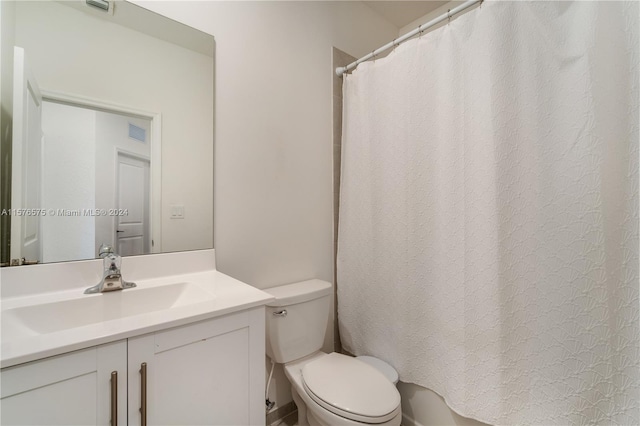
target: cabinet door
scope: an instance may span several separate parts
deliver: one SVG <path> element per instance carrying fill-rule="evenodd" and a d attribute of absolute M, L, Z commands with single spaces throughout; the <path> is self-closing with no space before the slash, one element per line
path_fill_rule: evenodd
<path fill-rule="evenodd" d="M 147 425 L 239 425 L 264 424 L 264 307 L 251 310 L 168 330 L 129 339 L 129 425 L 143 425 L 140 409 L 143 405 L 141 364 L 146 362 L 146 397 Z"/>
<path fill-rule="evenodd" d="M 0 373 L 1 382 L 0 423 L 4 425 L 111 425 L 111 372 L 117 372 L 117 401 L 113 401 L 118 409 L 117 419 L 120 425 L 126 425 L 127 375 L 126 340 L 61 355 L 3 369 Z"/>

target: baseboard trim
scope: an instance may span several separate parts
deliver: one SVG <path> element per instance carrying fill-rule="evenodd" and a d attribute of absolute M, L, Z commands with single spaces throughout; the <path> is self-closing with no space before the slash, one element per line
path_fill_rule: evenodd
<path fill-rule="evenodd" d="M 404 413 L 402 415 L 402 426 L 425 426 L 423 425 L 412 418 L 408 415 L 408 414 Z"/>
<path fill-rule="evenodd" d="M 290 402 L 266 414 L 266 425 L 272 425 L 276 424 L 289 415 L 294 412 L 297 408 L 294 402 L 290 400 Z"/>

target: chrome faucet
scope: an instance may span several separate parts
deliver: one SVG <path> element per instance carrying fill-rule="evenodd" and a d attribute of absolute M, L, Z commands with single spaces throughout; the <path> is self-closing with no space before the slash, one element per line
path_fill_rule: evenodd
<path fill-rule="evenodd" d="M 113 252 L 113 247 L 103 244 L 99 248 L 99 255 L 103 260 L 104 269 L 103 273 L 103 277 L 100 283 L 85 290 L 85 294 L 103 293 L 104 292 L 120 290 L 128 288 L 136 287 L 136 284 L 132 282 L 128 282 L 122 279 L 121 268 L 121 256 Z"/>

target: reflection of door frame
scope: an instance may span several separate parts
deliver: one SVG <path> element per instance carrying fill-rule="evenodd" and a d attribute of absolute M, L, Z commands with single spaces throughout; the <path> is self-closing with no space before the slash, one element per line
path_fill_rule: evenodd
<path fill-rule="evenodd" d="M 162 253 L 161 238 L 161 225 L 162 211 L 161 188 L 161 113 L 157 113 L 145 111 L 121 105 L 106 102 L 82 96 L 72 95 L 44 90 L 41 90 L 43 100 L 111 113 L 115 113 L 140 117 L 151 120 L 150 142 L 151 146 L 150 171 L 150 193 L 151 199 L 150 206 L 149 225 L 151 232 L 151 239 L 153 243 L 150 248 L 150 253 Z"/>
<path fill-rule="evenodd" d="M 119 174 L 120 157 L 123 156 L 144 162 L 149 163 L 149 186 L 151 183 L 151 171 L 150 169 L 151 161 L 150 157 L 132 152 L 127 150 L 116 147 L 115 150 L 115 169 L 114 174 L 116 181 L 113 206 L 118 209 L 120 208 L 119 201 L 119 186 L 120 172 Z M 153 247 L 152 240 L 150 219 L 152 214 L 151 209 L 151 203 L 154 199 L 151 195 L 151 191 L 149 191 L 149 197 L 146 208 L 150 210 L 146 216 L 146 220 L 150 222 L 146 224 L 147 230 L 143 230 L 143 234 L 145 237 L 145 248 L 149 248 L 149 252 L 152 252 Z M 118 247 L 118 237 L 117 233 L 118 229 L 118 217 L 114 215 L 112 218 L 113 242 L 113 246 L 114 248 Z"/>
<path fill-rule="evenodd" d="M 14 94 L 12 111 L 13 117 L 11 147 L 11 193 L 10 206 L 14 209 L 41 209 L 43 179 L 42 172 L 42 166 L 44 158 L 42 154 L 44 141 L 41 128 L 43 95 L 26 59 L 25 50 L 15 45 L 13 49 L 14 60 L 12 90 Z M 23 263 L 20 259 L 38 262 L 42 262 L 42 234 L 41 217 L 38 213 L 30 217 L 17 214 L 9 218 L 10 229 L 9 234 L 9 257 L 12 266 L 17 266 Z M 25 176 L 27 170 L 25 162 L 28 151 L 29 117 L 28 111 L 30 98 L 34 99 L 39 109 L 40 129 L 40 139 L 38 144 L 40 151 L 40 176 L 37 183 L 39 196 L 38 206 L 28 206 L 23 198 L 25 187 L 27 183 Z M 25 248 L 25 236 L 26 222 L 29 218 L 37 220 L 37 237 L 28 254 Z M 37 247 L 33 248 L 36 243 Z"/>

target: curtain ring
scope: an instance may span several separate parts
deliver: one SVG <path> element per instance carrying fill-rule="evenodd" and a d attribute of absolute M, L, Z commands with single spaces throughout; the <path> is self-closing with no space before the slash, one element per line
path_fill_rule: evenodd
<path fill-rule="evenodd" d="M 448 23 L 450 23 L 451 19 L 451 9 L 448 9 L 447 15 L 448 19 Z"/>

